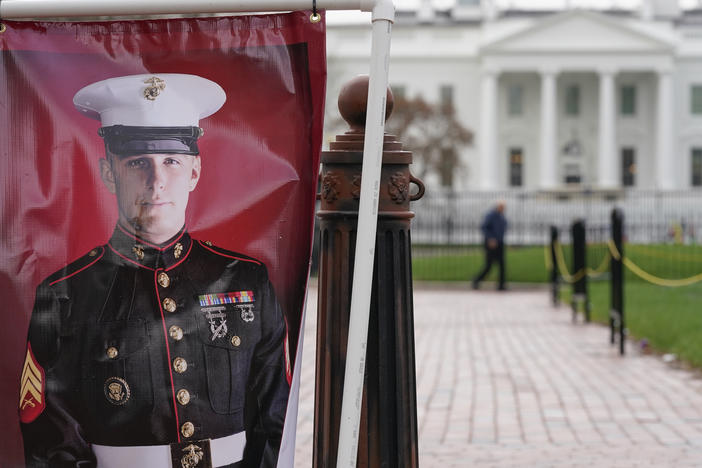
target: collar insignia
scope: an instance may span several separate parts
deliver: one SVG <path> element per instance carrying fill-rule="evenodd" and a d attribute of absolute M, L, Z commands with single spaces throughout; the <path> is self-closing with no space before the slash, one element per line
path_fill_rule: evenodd
<path fill-rule="evenodd" d="M 179 241 L 174 247 L 174 256 L 176 259 L 180 258 L 181 255 L 183 250 L 183 246 Z"/>
<path fill-rule="evenodd" d="M 144 256 L 144 250 L 143 246 L 139 245 L 135 245 L 132 249 L 135 255 L 138 260 L 143 260 Z"/>

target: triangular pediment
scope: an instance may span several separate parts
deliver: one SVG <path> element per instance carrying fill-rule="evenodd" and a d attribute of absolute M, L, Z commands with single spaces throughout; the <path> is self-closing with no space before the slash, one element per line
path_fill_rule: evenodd
<path fill-rule="evenodd" d="M 672 45 L 662 40 L 639 31 L 626 24 L 623 20 L 617 20 L 600 13 L 581 10 L 573 10 L 563 13 L 554 15 L 537 22 L 522 30 L 484 45 L 482 49 L 484 53 L 542 53 L 547 52 L 600 53 L 623 52 L 667 52 L 672 50 Z"/>

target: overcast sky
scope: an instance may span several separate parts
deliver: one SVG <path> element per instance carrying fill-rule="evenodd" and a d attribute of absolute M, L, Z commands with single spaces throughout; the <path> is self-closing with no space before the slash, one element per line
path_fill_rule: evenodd
<path fill-rule="evenodd" d="M 596 8 L 609 8 L 614 7 L 626 9 L 636 7 L 641 4 L 641 0 L 496 0 L 498 5 L 505 7 L 516 7 L 528 9 L 541 8 L 562 8 L 569 4 L 572 6 Z M 700 4 L 699 0 L 680 0 L 679 3 L 683 8 L 689 8 L 694 7 Z M 667 0 L 671 2 L 676 0 Z"/>
<path fill-rule="evenodd" d="M 634 8 L 640 5 L 641 0 L 495 0 L 498 6 L 505 8 L 536 9 L 554 9 L 563 8 L 570 5 L 572 7 L 598 8 L 613 8 L 611 7 L 626 9 Z M 395 5 L 410 8 L 419 5 L 422 0 L 395 0 Z M 684 8 L 691 8 L 701 4 L 701 0 L 679 0 L 679 4 Z M 453 5 L 456 0 L 432 0 L 438 6 Z M 663 0 L 666 1 L 676 1 L 674 0 Z"/>
<path fill-rule="evenodd" d="M 495 0 L 499 8 L 542 9 L 560 9 L 568 6 L 573 7 L 601 9 L 610 8 L 632 9 L 637 7 L 641 4 L 641 0 Z M 370 13 L 366 13 L 346 11 L 328 11 L 326 21 L 330 24 L 335 24 L 349 22 L 362 22 L 369 21 Z M 423 0 L 394 0 L 396 7 L 402 10 L 416 9 Z M 682 8 L 689 8 L 702 7 L 702 0 L 677 0 Z M 456 0 L 430 0 L 438 9 L 446 9 L 455 4 Z M 657 0 L 661 1 L 677 1 L 675 0 Z"/>

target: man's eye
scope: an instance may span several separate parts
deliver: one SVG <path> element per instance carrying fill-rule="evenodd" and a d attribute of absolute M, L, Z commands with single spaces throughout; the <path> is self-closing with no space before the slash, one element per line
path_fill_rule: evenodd
<path fill-rule="evenodd" d="M 146 167 L 147 164 L 145 160 L 141 159 L 135 159 L 127 162 L 127 167 L 130 168 L 141 168 Z"/>
<path fill-rule="evenodd" d="M 167 158 L 164 160 L 164 164 L 169 165 L 179 165 L 180 163 L 181 162 L 177 159 L 173 158 Z"/>

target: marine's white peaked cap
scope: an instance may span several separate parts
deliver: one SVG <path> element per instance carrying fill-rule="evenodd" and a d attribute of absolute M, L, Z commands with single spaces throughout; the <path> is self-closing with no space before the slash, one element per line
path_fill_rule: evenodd
<path fill-rule="evenodd" d="M 226 100 L 226 93 L 217 83 L 197 75 L 183 74 L 157 73 L 115 77 L 90 84 L 77 92 L 73 99 L 74 105 L 83 115 L 101 121 L 103 128 L 115 125 L 150 127 L 198 127 L 200 120 L 218 111 Z"/>

